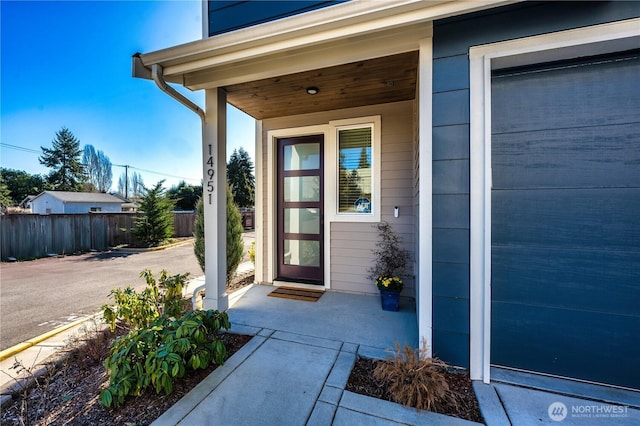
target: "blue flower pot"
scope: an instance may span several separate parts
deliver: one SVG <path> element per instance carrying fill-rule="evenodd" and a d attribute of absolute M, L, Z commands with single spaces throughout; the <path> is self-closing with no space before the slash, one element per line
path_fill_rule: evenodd
<path fill-rule="evenodd" d="M 400 293 L 396 291 L 380 290 L 382 309 L 386 311 L 398 311 L 399 307 L 399 301 Z"/>

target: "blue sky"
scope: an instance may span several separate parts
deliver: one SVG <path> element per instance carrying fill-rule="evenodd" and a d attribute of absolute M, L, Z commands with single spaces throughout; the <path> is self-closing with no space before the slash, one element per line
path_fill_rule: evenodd
<path fill-rule="evenodd" d="M 0 5 L 0 61 L 0 166 L 45 175 L 49 170 L 39 164 L 38 155 L 41 146 L 50 147 L 56 131 L 65 126 L 79 139 L 82 146 L 89 144 L 104 152 L 114 164 L 129 164 L 141 175 L 147 187 L 164 178 L 166 187 L 179 183 L 181 176 L 193 185 L 199 183 L 202 175 L 200 120 L 198 116 L 159 90 L 152 81 L 131 78 L 131 56 L 137 52 L 144 53 L 200 39 L 202 35 L 201 1 L 197 0 L 161 1 L 17 1 L 1 0 Z M 229 106 L 228 119 L 228 156 L 235 148 L 242 147 L 249 152 L 254 161 L 254 120 L 250 117 Z M 204 93 L 177 88 L 199 105 L 204 108 Z M 117 180 L 125 169 L 113 166 L 113 190 L 117 190 Z M 5 145 L 17 146 L 23 149 L 12 148 Z M 159 172 L 170 176 L 147 172 Z"/>

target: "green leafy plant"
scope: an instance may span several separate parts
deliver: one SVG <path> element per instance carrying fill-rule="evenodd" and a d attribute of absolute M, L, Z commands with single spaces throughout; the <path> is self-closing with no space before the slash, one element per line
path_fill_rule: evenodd
<path fill-rule="evenodd" d="M 104 365 L 110 372 L 110 385 L 100 393 L 100 402 L 107 407 L 116 407 L 123 404 L 127 396 L 132 395 L 136 396 L 151 385 L 157 393 L 171 394 L 175 379 L 183 377 L 187 371 L 207 368 L 212 362 L 221 366 L 226 358 L 226 349 L 223 342 L 217 336 L 221 329 L 228 330 L 231 326 L 226 312 L 210 310 L 206 311 L 189 311 L 177 320 L 164 316 L 158 317 L 147 327 L 135 330 L 115 340 L 112 346 L 109 357 L 105 360 Z"/>
<path fill-rule="evenodd" d="M 379 240 L 373 252 L 375 258 L 374 265 L 368 269 L 369 274 L 368 279 L 376 280 L 376 284 L 380 288 L 379 284 L 388 278 L 393 280 L 395 287 L 399 287 L 399 292 L 402 288 L 402 281 L 400 277 L 406 274 L 410 258 L 410 254 L 402 245 L 401 240 L 388 222 L 383 221 L 374 225 L 378 231 Z"/>
<path fill-rule="evenodd" d="M 448 365 L 437 358 L 429 357 L 426 342 L 423 338 L 421 349 L 414 349 L 407 345 L 402 348 L 397 342 L 395 353 L 384 362 L 378 363 L 374 371 L 374 377 L 387 385 L 391 397 L 395 402 L 420 409 L 437 411 L 441 405 L 457 406 L 457 397 L 450 389 L 442 372 Z"/>
<path fill-rule="evenodd" d="M 132 329 L 137 329 L 149 326 L 153 320 L 162 314 L 172 317 L 177 317 L 184 311 L 185 302 L 182 296 L 183 288 L 187 281 L 189 274 L 182 274 L 170 275 L 166 270 L 162 270 L 157 281 L 150 270 L 146 269 L 140 273 L 140 277 L 145 279 L 147 286 L 139 293 L 129 286 L 124 289 L 118 288 L 111 291 L 110 296 L 114 299 L 115 305 L 103 304 L 102 309 L 105 320 L 110 324 L 111 331 L 114 331 L 118 320 L 122 320 L 126 326 Z"/>
<path fill-rule="evenodd" d="M 162 187 L 164 179 L 156 184 L 152 189 L 145 188 L 145 194 L 140 203 L 140 210 L 144 212 L 144 215 L 138 218 L 132 233 L 141 243 L 148 247 L 153 247 L 158 246 L 173 236 L 173 220 L 172 211 L 175 205 L 174 201 L 166 195 Z"/>

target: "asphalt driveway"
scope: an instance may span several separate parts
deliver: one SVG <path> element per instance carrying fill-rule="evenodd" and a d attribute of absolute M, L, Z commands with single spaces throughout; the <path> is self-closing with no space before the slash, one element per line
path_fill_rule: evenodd
<path fill-rule="evenodd" d="M 57 258 L 46 258 L 26 262 L 0 263 L 0 351 L 84 316 L 98 312 L 103 304 L 109 301 L 108 295 L 113 288 L 131 286 L 135 288 L 143 288 L 145 284 L 138 274 L 145 269 L 150 269 L 156 274 L 165 269 L 172 274 L 189 272 L 193 276 L 203 275 L 193 252 L 193 244 L 191 242 L 185 245 L 160 251 L 132 254 L 116 252 L 95 253 Z"/>

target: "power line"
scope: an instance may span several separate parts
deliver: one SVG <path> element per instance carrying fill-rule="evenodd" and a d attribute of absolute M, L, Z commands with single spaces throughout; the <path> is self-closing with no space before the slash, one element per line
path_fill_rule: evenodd
<path fill-rule="evenodd" d="M 0 145 L 8 148 L 30 153 L 41 154 L 41 151 L 31 149 L 14 145 L 0 142 Z"/>
<path fill-rule="evenodd" d="M 186 181 L 191 181 L 200 182 L 201 179 L 191 178 L 164 173 L 140 168 L 134 166 L 115 164 L 112 163 L 112 166 L 128 168 L 148 173 L 169 177 L 180 179 Z M 0 142 L 0 146 L 24 152 L 34 153 L 36 154 L 40 154 L 43 152 L 36 150 Z"/>
<path fill-rule="evenodd" d="M 158 175 L 162 176 L 171 177 L 184 180 L 196 181 L 198 182 L 202 179 L 190 178 L 165 173 L 139 168 L 134 166 L 128 165 L 112 164 L 112 166 L 121 167 L 128 169 L 129 168 L 135 170 Z"/>

